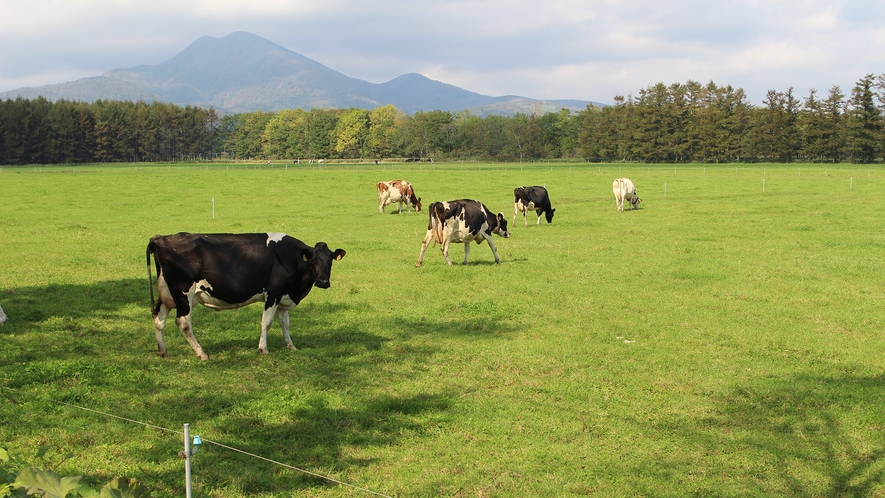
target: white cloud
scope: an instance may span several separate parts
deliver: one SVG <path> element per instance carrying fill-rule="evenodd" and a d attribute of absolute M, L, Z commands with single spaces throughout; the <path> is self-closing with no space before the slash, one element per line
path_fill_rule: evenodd
<path fill-rule="evenodd" d="M 541 3 L 522 0 L 400 0 L 372 2 L 348 0 L 307 1 L 303 0 L 159 0 L 155 2 L 91 0 L 4 1 L 0 25 L 0 90 L 58 82 L 99 74 L 111 68 L 161 63 L 203 35 L 220 37 L 235 31 L 250 31 L 351 76 L 379 83 L 412 71 L 477 92 L 493 95 L 517 94 L 535 98 L 574 98 L 607 102 L 616 94 L 634 93 L 658 82 L 712 81 L 746 89 L 752 101 L 759 103 L 766 90 L 794 87 L 799 95 L 814 87 L 821 91 L 837 83 L 847 89 L 863 74 L 885 72 L 885 5 L 879 0 L 835 1 L 825 0 L 726 0 L 718 2 L 691 0 L 623 2 L 619 0 L 553 0 Z"/>

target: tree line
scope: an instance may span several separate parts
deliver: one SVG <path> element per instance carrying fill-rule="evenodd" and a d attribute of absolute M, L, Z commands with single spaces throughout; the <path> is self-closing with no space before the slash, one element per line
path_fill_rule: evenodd
<path fill-rule="evenodd" d="M 43 98 L 0 101 L 0 164 L 31 164 L 181 161 L 223 158 L 288 160 L 309 159 L 465 158 L 496 161 L 573 160 L 661 162 L 877 162 L 885 159 L 885 75 L 860 78 L 847 96 L 836 84 L 823 96 L 813 89 L 800 100 L 791 87 L 785 91 L 769 91 L 760 106 L 750 105 L 743 89 L 695 82 L 653 85 L 639 91 L 638 95 L 615 96 L 614 105 L 581 110 L 480 117 L 467 112 L 423 111 L 408 116 L 390 104 L 373 109 L 298 109 L 275 112 L 258 111 L 220 116 L 214 109 L 158 103 L 101 100 L 91 103 L 62 100 L 51 102 Z"/>

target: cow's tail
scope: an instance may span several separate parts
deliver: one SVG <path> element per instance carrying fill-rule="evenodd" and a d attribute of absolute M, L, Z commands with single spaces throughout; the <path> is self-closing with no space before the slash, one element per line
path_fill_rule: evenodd
<path fill-rule="evenodd" d="M 429 214 L 430 218 L 430 223 L 433 230 L 434 239 L 437 244 L 443 244 L 444 240 L 445 210 L 442 204 L 434 204 Z"/>
<path fill-rule="evenodd" d="M 146 257 L 147 271 L 149 279 L 150 299 L 150 307 L 152 315 L 154 313 L 155 303 L 153 288 L 152 276 L 151 267 L 151 257 L 153 253 L 155 248 L 155 244 L 153 239 L 151 239 L 148 244 L 146 250 Z"/>

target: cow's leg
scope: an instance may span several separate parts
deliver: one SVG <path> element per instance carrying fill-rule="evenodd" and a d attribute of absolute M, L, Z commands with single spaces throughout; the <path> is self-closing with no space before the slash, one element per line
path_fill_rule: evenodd
<path fill-rule="evenodd" d="M 537 216 L 537 225 L 540 225 L 541 219 L 543 212 L 542 210 L 536 210 Z"/>
<path fill-rule="evenodd" d="M 470 250 L 470 242 L 465 240 L 464 245 L 464 259 L 462 263 L 463 265 L 467 265 L 468 263 L 468 258 Z"/>
<path fill-rule="evenodd" d="M 384 208 L 385 206 L 384 201 L 385 200 L 381 199 L 379 201 L 379 211 L 380 213 L 384 213 Z"/>
<path fill-rule="evenodd" d="M 277 313 L 278 304 L 271 304 L 271 299 L 268 299 L 265 305 L 265 309 L 263 313 L 261 327 L 261 333 L 258 348 L 262 354 L 268 354 L 267 339 L 268 332 Z"/>
<path fill-rule="evenodd" d="M 283 331 L 283 335 L 286 347 L 291 350 L 297 350 L 293 343 L 291 339 L 289 329 L 290 325 L 290 321 L 289 314 L 287 310 L 282 310 L 278 309 L 276 313 L 277 318 L 280 323 L 281 327 Z"/>
<path fill-rule="evenodd" d="M 519 211 L 518 207 L 518 203 L 514 203 L 514 211 L 513 222 L 512 222 L 515 226 L 515 221 Z"/>
<path fill-rule="evenodd" d="M 158 355 L 165 358 L 169 356 L 164 342 L 164 331 L 167 319 L 170 309 L 161 303 L 158 303 L 158 305 L 153 316 L 153 320 L 158 348 Z"/>
<path fill-rule="evenodd" d="M 448 237 L 447 236 L 442 245 L 441 246 L 441 250 L 448 266 L 452 266 L 452 263 L 449 254 L 450 241 Z"/>
<path fill-rule="evenodd" d="M 193 333 L 192 320 L 192 308 L 188 309 L 186 315 L 181 315 L 181 308 L 179 308 L 178 315 L 176 319 L 176 323 L 187 341 L 197 355 L 202 360 L 208 360 L 208 357 L 196 339 Z"/>
<path fill-rule="evenodd" d="M 491 235 L 483 233 L 484 237 L 492 251 L 496 263 L 499 264 L 501 262 L 497 252 L 495 243 Z"/>
<path fill-rule="evenodd" d="M 422 266 L 423 262 L 424 255 L 427 248 L 431 242 L 433 237 L 433 233 L 431 229 L 428 229 L 425 237 L 422 243 L 422 245 L 418 260 L 415 266 L 418 267 Z"/>

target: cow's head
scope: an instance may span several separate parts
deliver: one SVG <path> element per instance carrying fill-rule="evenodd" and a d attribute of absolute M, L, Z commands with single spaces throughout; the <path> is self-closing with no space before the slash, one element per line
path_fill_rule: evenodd
<path fill-rule="evenodd" d="M 315 276 L 314 285 L 320 288 L 329 288 L 332 264 L 333 261 L 342 259 L 345 255 L 346 251 L 342 249 L 336 249 L 334 252 L 329 249 L 326 243 L 322 242 L 318 242 L 314 247 L 304 252 L 304 259 L 310 265 L 311 273 Z"/>
<path fill-rule="evenodd" d="M 640 204 L 642 200 L 634 192 L 633 196 L 630 201 L 633 208 L 634 209 L 638 209 Z"/>
<path fill-rule="evenodd" d="M 545 216 L 548 223 L 552 223 L 552 220 L 554 216 L 555 209 L 551 209 L 547 212 L 545 212 Z"/>
<path fill-rule="evenodd" d="M 494 229 L 493 232 L 505 238 L 510 238 L 510 233 L 507 229 L 507 221 L 503 214 L 504 213 L 497 213 L 497 225 Z"/>

